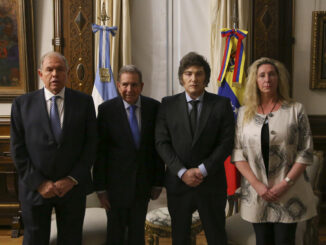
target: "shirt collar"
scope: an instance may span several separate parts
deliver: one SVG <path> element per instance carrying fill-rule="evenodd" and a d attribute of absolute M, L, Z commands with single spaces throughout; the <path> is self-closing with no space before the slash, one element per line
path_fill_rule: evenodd
<path fill-rule="evenodd" d="M 134 104 L 138 107 L 136 108 L 141 108 L 141 96 L 139 96 L 137 102 Z M 125 109 L 128 109 L 131 105 L 125 101 L 123 100 L 124 105 Z"/>
<path fill-rule="evenodd" d="M 65 89 L 65 87 L 63 87 L 63 88 L 59 93 L 55 95 L 46 88 L 44 86 L 44 93 L 46 102 L 48 100 L 49 100 L 54 96 L 58 96 L 62 98 L 63 99 L 64 99 Z"/>
<path fill-rule="evenodd" d="M 200 95 L 200 96 L 195 99 L 195 100 L 199 100 L 201 103 L 203 100 L 203 99 L 205 91 Z M 185 92 L 186 97 L 186 101 L 189 102 L 193 100 L 188 94 L 189 93 Z"/>

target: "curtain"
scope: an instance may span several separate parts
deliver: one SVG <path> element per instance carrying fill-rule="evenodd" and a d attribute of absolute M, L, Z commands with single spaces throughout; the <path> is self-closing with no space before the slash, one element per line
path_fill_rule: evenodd
<path fill-rule="evenodd" d="M 120 68 L 124 65 L 131 64 L 131 42 L 130 19 L 130 0 L 102 0 L 96 1 L 96 24 L 103 25 L 103 23 L 98 18 L 99 15 L 100 17 L 103 1 L 105 4 L 107 15 L 111 18 L 106 23 L 107 26 L 117 26 L 118 28 L 115 36 L 110 38 L 110 58 L 112 70 L 115 81 L 117 80 L 118 72 Z M 97 69 L 98 55 L 98 34 L 95 37 L 95 69 Z"/>
<path fill-rule="evenodd" d="M 238 6 L 239 28 L 240 29 L 248 30 L 249 32 L 247 37 L 244 41 L 244 45 L 246 53 L 246 62 L 248 65 L 249 56 L 250 52 L 248 43 L 251 43 L 248 39 L 250 36 L 250 19 L 251 13 L 250 0 L 210 0 L 210 16 L 211 34 L 210 51 L 211 77 L 208 90 L 216 94 L 218 90 L 217 78 L 219 74 L 224 51 L 225 43 L 225 39 L 222 39 L 220 32 L 222 28 L 233 28 L 232 18 L 233 12 L 233 5 L 234 1 L 238 1 Z"/>

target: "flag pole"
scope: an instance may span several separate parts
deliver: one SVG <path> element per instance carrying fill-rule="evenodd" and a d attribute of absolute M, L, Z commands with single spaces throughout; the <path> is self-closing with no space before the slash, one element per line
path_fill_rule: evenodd
<path fill-rule="evenodd" d="M 219 76 L 218 77 L 219 88 L 218 95 L 229 98 L 231 103 L 235 118 L 237 117 L 238 110 L 241 105 L 243 91 L 243 87 L 240 86 L 243 79 L 243 65 L 245 61 L 245 56 L 244 47 L 242 41 L 247 36 L 247 31 L 241 30 L 239 28 L 238 0 L 233 0 L 231 21 L 232 25 L 232 29 L 228 28 L 223 28 L 221 31 L 221 35 L 226 38 L 226 43 Z M 240 176 L 235 166 L 231 162 L 230 156 L 225 160 L 224 164 L 227 182 L 227 193 L 230 199 L 231 198 L 237 195 L 236 191 L 240 185 Z"/>
<path fill-rule="evenodd" d="M 110 17 L 107 15 L 106 10 L 105 3 L 103 0 L 102 4 L 101 13 L 100 12 L 100 17 L 97 18 L 104 23 L 101 24 L 104 26 L 106 25 L 106 21 L 110 20 Z M 101 5 L 101 0 L 99 0 L 99 4 Z"/>
<path fill-rule="evenodd" d="M 238 0 L 234 0 L 233 3 L 234 1 L 233 8 L 233 14 L 232 18 L 233 24 L 233 29 L 237 29 L 239 28 L 239 24 L 238 9 Z"/>

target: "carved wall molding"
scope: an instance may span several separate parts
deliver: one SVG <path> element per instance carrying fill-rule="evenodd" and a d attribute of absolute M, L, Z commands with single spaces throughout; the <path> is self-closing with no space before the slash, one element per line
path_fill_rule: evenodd
<path fill-rule="evenodd" d="M 94 61 L 93 38 L 93 33 L 90 25 L 93 23 L 93 1 L 85 0 L 54 0 L 54 37 L 53 41 L 54 49 L 55 50 L 64 54 L 68 61 L 70 69 L 68 75 L 69 84 L 68 86 L 72 88 L 86 93 L 91 94 L 93 88 L 94 78 Z"/>
<path fill-rule="evenodd" d="M 326 89 L 326 78 L 325 49 L 326 43 L 325 45 L 326 15 L 326 11 L 313 11 L 312 16 L 312 24 L 311 47 L 311 56 L 310 85 L 310 89 Z"/>
<path fill-rule="evenodd" d="M 255 60 L 261 57 L 268 57 L 276 59 L 285 64 L 291 76 L 292 73 L 293 53 L 293 45 L 294 41 L 293 34 L 293 13 L 294 5 L 293 0 L 253 0 L 252 38 L 251 51 L 252 51 L 251 58 L 251 63 Z M 290 87 L 292 92 L 292 81 Z"/>
<path fill-rule="evenodd" d="M 255 0 L 254 9 L 254 30 L 253 34 L 254 40 L 253 38 L 254 43 L 253 48 L 253 55 L 256 59 L 263 56 L 269 57 L 273 58 L 274 55 L 279 53 L 279 46 L 274 44 L 278 43 L 279 35 L 279 11 L 278 13 L 279 5 L 279 1 L 267 0 L 262 1 L 260 0 Z"/>

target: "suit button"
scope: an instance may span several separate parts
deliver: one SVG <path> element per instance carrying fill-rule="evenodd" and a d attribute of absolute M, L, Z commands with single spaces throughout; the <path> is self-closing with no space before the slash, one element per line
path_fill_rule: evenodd
<path fill-rule="evenodd" d="M 271 135 L 276 135 L 276 133 L 273 129 L 271 132 Z"/>

